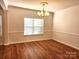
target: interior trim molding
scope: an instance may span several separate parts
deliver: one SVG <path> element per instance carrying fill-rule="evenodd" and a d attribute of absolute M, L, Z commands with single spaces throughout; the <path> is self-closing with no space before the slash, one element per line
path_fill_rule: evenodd
<path fill-rule="evenodd" d="M 79 51 L 79 48 L 74 46 L 61 41 L 56 40 L 58 39 L 53 39 L 53 40 L 58 42 L 62 44 L 70 47 Z"/>
<path fill-rule="evenodd" d="M 8 7 L 12 7 L 24 9 L 34 11 L 41 11 L 39 10 L 33 9 L 20 6 L 16 5 L 10 5 L 9 3 Z M 50 11 L 48 11 L 52 14 L 54 12 Z"/>
<path fill-rule="evenodd" d="M 76 46 L 75 44 L 74 46 L 75 43 L 76 44 L 75 42 L 74 44 L 72 44 L 72 42 L 65 41 L 64 39 L 73 38 L 74 40 L 77 39 L 78 41 L 79 38 L 79 34 L 71 33 L 65 32 L 53 31 L 53 36 L 52 38 L 57 41 L 63 44 L 67 45 L 76 49 L 79 50 L 79 49 L 78 45 Z M 54 35 L 56 33 L 57 34 L 58 33 L 58 35 L 61 35 L 57 37 L 58 36 L 56 35 L 56 38 Z M 63 37 L 63 35 L 64 34 L 67 36 Z M 67 37 L 67 38 L 64 37 L 68 36 Z M 77 42 L 77 44 L 78 44 L 78 42 Z M 64 41 L 63 42 L 63 40 L 64 40 Z"/>
<path fill-rule="evenodd" d="M 37 40 L 33 40 L 25 41 L 15 42 L 5 43 L 4 46 L 14 44 L 24 43 L 29 42 L 38 41 L 49 40 L 51 39 L 39 39 Z"/>
<path fill-rule="evenodd" d="M 24 31 L 8 31 L 8 33 L 24 33 Z M 45 30 L 45 32 L 53 32 L 50 30 Z"/>
<path fill-rule="evenodd" d="M 79 34 L 75 33 L 64 32 L 58 31 L 52 31 L 55 32 L 62 33 L 72 35 L 79 36 Z"/>

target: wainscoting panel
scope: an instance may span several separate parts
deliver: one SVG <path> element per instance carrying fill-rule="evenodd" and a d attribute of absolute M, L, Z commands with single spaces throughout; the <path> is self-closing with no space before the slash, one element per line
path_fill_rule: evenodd
<path fill-rule="evenodd" d="M 67 45 L 73 47 L 77 49 L 79 49 L 79 35 L 78 34 L 74 34 L 62 32 L 53 31 L 53 39 Z"/>
<path fill-rule="evenodd" d="M 52 39 L 52 35 L 51 32 L 53 31 L 47 31 L 43 34 L 39 35 L 28 35 L 24 36 L 24 34 L 21 30 L 20 32 L 18 31 L 13 31 L 15 32 L 10 32 L 8 33 L 9 35 L 8 43 L 4 45 L 10 44 L 21 43 L 25 42 L 36 41 L 45 40 Z"/>

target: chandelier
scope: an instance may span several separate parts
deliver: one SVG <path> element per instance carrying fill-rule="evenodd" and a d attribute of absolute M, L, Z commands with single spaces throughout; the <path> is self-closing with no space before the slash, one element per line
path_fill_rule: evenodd
<path fill-rule="evenodd" d="M 42 10 L 36 13 L 40 16 L 49 16 L 49 12 L 45 9 L 47 7 L 45 6 L 49 4 L 46 2 L 41 2 L 42 8 Z"/>

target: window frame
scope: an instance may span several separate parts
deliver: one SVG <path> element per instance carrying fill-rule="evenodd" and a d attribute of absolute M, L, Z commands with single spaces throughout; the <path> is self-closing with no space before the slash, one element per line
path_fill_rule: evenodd
<path fill-rule="evenodd" d="M 44 29 L 45 23 L 44 19 L 40 18 L 30 18 L 28 19 L 32 19 L 32 24 L 33 26 L 28 26 L 29 27 L 33 28 L 32 29 L 32 34 L 24 34 L 24 36 L 28 36 L 37 35 L 43 35 L 44 33 Z M 34 26 L 34 20 L 36 19 L 39 20 L 43 20 L 43 25 L 41 26 Z M 34 32 L 34 28 L 37 28 L 35 27 L 40 27 L 42 31 L 40 33 L 36 34 L 33 33 Z M 24 33 L 26 31 L 25 28 L 25 22 L 24 24 Z M 25 17 L 24 20 L 25 21 L 25 18 L 29 18 L 27 17 Z M 27 26 L 26 26 L 26 27 L 27 27 Z"/>

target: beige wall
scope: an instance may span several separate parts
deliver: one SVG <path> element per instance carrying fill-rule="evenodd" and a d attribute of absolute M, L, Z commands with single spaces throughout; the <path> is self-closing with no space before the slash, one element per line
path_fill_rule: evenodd
<path fill-rule="evenodd" d="M 73 47 L 79 49 L 79 5 L 77 6 L 76 6 L 69 8 L 59 11 L 56 12 L 54 16 L 53 27 L 53 38 L 58 41 Z"/>
<path fill-rule="evenodd" d="M 43 35 L 37 35 L 33 36 L 35 35 L 29 36 L 24 36 L 24 32 L 23 34 L 24 28 L 24 17 L 31 17 L 40 18 L 36 13 L 36 11 L 25 9 L 20 8 L 16 7 L 9 6 L 8 13 L 8 28 L 9 26 L 8 31 L 9 36 L 8 43 L 8 44 L 17 43 L 24 42 L 35 41 L 42 40 L 51 39 L 52 37 L 52 22 L 53 16 L 52 18 L 53 14 L 51 13 L 49 17 L 45 17 L 45 20 L 44 18 L 45 22 L 45 30 L 43 31 L 45 31 Z M 7 43 L 6 42 L 6 44 L 7 44 Z"/>

